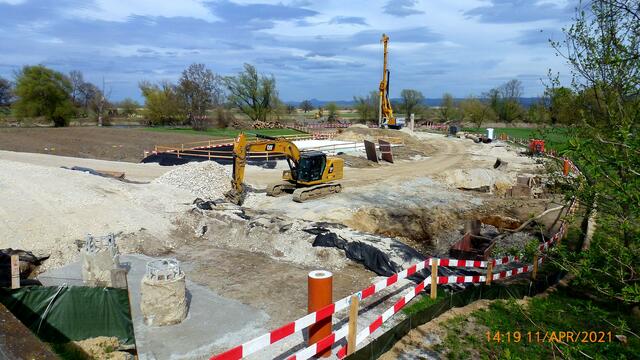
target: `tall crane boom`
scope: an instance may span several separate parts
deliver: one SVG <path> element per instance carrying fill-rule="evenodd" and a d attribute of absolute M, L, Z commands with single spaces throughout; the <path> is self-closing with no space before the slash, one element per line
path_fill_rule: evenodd
<path fill-rule="evenodd" d="M 383 43 L 383 75 L 379 87 L 379 126 L 382 127 L 396 128 L 396 129 L 400 128 L 402 124 L 400 124 L 393 114 L 393 110 L 389 98 L 390 71 L 388 69 L 388 44 L 389 38 L 386 34 L 382 34 L 381 43 Z"/>

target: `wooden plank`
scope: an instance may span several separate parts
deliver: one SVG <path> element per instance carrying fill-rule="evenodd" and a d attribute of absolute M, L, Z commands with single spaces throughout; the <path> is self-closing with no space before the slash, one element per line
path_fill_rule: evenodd
<path fill-rule="evenodd" d="M 438 270 L 437 259 L 432 259 L 431 284 L 431 292 L 430 296 L 432 300 L 437 298 L 437 290 Z"/>
<path fill-rule="evenodd" d="M 359 298 L 357 295 L 351 296 L 349 315 L 347 345 L 347 355 L 354 353 L 357 347 L 356 341 L 357 333 L 357 323 L 359 302 Z"/>
<path fill-rule="evenodd" d="M 11 255 L 11 269 L 12 289 L 16 289 L 20 288 L 20 272 L 19 259 L 19 255 Z"/>
<path fill-rule="evenodd" d="M 106 170 L 95 170 L 98 172 L 102 174 L 110 176 L 115 178 L 124 179 L 125 177 L 125 172 Z"/>

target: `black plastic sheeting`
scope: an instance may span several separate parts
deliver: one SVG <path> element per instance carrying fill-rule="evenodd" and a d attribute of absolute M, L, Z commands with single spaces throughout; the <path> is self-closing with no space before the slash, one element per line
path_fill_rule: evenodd
<path fill-rule="evenodd" d="M 176 153 L 170 152 L 163 152 L 149 155 L 140 162 L 145 163 L 157 163 L 162 166 L 168 166 L 181 165 L 186 163 L 195 161 L 199 162 L 211 160 L 223 165 L 229 165 L 233 163 L 232 158 L 210 158 L 202 156 L 202 151 L 207 149 L 199 149 L 199 151 L 190 153 L 188 149 L 180 152 L 179 158 Z M 270 169 L 275 168 L 278 160 L 284 160 L 287 158 L 283 155 L 278 155 L 270 154 L 268 158 L 269 160 L 264 156 L 249 156 L 246 162 L 251 165 L 261 166 Z M 212 151 L 216 151 L 216 155 L 227 156 L 233 156 L 233 145 L 225 145 L 211 148 Z M 225 152 L 222 154 L 219 152 Z"/>
<path fill-rule="evenodd" d="M 480 284 L 468 287 L 464 290 L 447 294 L 445 298 L 431 306 L 409 316 L 401 322 L 346 358 L 348 360 L 372 360 L 377 359 L 392 348 L 394 344 L 415 328 L 430 321 L 453 307 L 462 307 L 481 299 L 505 299 L 514 298 L 519 299 L 525 296 L 532 296 L 543 291 L 560 280 L 565 274 L 552 274 L 544 277 L 540 276 L 539 280 L 535 282 L 526 281 L 522 283 L 510 284 L 493 283 L 490 285 Z"/>
<path fill-rule="evenodd" d="M 21 286 L 36 285 L 40 285 L 39 281 L 35 279 L 29 279 L 29 277 L 43 262 L 49 258 L 49 256 L 43 257 L 37 257 L 32 252 L 18 249 L 6 248 L 8 249 L 0 249 L 0 287 L 10 287 L 12 278 L 11 269 L 11 255 L 18 255 L 20 263 L 20 282 Z"/>
<path fill-rule="evenodd" d="M 312 245 L 315 247 L 334 247 L 345 251 L 346 255 L 349 259 L 363 263 L 366 268 L 381 276 L 390 276 L 396 273 L 396 265 L 389 259 L 388 255 L 371 245 L 360 242 L 349 242 L 339 237 L 334 233 L 331 232 L 327 233 L 318 233 Z"/>
<path fill-rule="evenodd" d="M 43 341 L 54 343 L 63 343 L 101 336 L 117 337 L 122 344 L 128 345 L 135 344 L 133 325 L 129 306 L 128 289 L 76 287 L 60 286 L 62 287 L 28 287 L 17 289 L 0 289 L 0 302 L 8 309 L 35 334 Z"/>

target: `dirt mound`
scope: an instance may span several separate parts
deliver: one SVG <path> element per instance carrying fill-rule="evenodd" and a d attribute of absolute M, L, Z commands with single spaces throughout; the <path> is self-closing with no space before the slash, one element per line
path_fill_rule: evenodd
<path fill-rule="evenodd" d="M 360 231 L 391 237 L 405 238 L 423 246 L 421 247 L 432 245 L 433 239 L 438 233 L 455 225 L 458 219 L 455 213 L 437 208 L 432 209 L 414 208 L 400 208 L 394 209 L 372 208 L 360 208 L 350 219 L 344 222 L 349 226 Z"/>
<path fill-rule="evenodd" d="M 454 187 L 464 189 L 479 189 L 485 187 L 487 187 L 492 190 L 497 189 L 502 190 L 509 188 L 513 185 L 514 181 L 511 176 L 503 172 L 492 169 L 487 169 L 478 168 L 474 169 L 458 169 L 446 171 L 440 176 L 444 182 Z"/>
<path fill-rule="evenodd" d="M 344 160 L 345 166 L 356 168 L 360 168 L 379 167 L 380 164 L 369 160 L 363 157 L 350 155 L 346 154 L 341 154 L 336 156 Z"/>
<path fill-rule="evenodd" d="M 413 134 L 396 130 L 360 127 L 351 126 L 347 129 L 336 136 L 335 140 L 355 141 L 360 142 L 366 140 L 377 142 L 378 138 L 388 138 L 388 141 L 394 143 L 396 139 L 400 140 L 406 145 L 402 148 L 394 148 L 394 155 L 399 158 L 406 159 L 416 155 L 431 156 L 436 150 L 434 146 L 421 140 Z"/>
<path fill-rule="evenodd" d="M 119 340 L 115 337 L 111 337 L 99 336 L 101 337 L 92 338 L 80 341 L 74 341 L 66 346 L 73 346 L 80 349 L 87 354 L 89 358 L 99 360 L 124 360 L 133 359 L 132 355 L 128 353 L 116 350 L 120 347 Z"/>
<path fill-rule="evenodd" d="M 206 199 L 219 199 L 224 197 L 224 193 L 230 189 L 231 172 L 222 165 L 212 161 L 206 161 L 204 162 L 191 162 L 177 167 L 154 180 L 154 183 L 169 185 L 174 186 L 189 191 L 195 196 Z"/>

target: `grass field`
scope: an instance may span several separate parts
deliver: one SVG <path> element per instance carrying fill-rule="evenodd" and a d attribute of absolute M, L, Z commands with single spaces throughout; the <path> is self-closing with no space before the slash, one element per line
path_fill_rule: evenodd
<path fill-rule="evenodd" d="M 198 131 L 186 128 L 160 128 L 151 127 L 144 130 L 150 131 L 169 133 L 173 132 L 183 134 L 187 134 L 200 135 L 221 138 L 234 138 L 242 131 L 248 134 L 258 134 L 270 136 L 295 135 L 302 134 L 301 132 L 291 129 L 259 129 L 261 130 L 253 129 L 242 130 L 232 129 L 211 129 L 204 131 Z"/>
<path fill-rule="evenodd" d="M 640 339 L 637 335 L 640 331 L 640 322 L 625 313 L 625 309 L 618 309 L 578 298 L 561 290 L 550 294 L 547 298 L 534 297 L 524 306 L 513 300 L 500 300 L 495 302 L 486 310 L 480 310 L 471 314 L 477 324 L 483 324 L 471 332 L 465 331 L 469 324 L 469 315 L 457 317 L 443 324 L 447 331 L 447 335 L 442 344 L 436 346 L 436 350 L 448 350 L 448 359 L 464 359 L 472 357 L 484 359 L 540 359 L 563 358 L 629 359 L 634 358 L 640 353 Z M 560 343 L 557 337 L 563 332 L 573 332 L 573 341 L 565 337 Z M 617 339 L 615 335 L 624 335 L 627 340 L 626 345 Z M 575 331 L 581 335 L 575 337 Z"/>
<path fill-rule="evenodd" d="M 546 147 L 558 150 L 562 150 L 566 147 L 568 130 L 564 128 L 547 128 L 543 129 L 531 128 L 494 128 L 494 136 L 497 137 L 502 133 L 506 133 L 509 137 L 526 138 L 524 139 L 535 138 L 544 139 Z M 486 128 L 464 128 L 462 131 L 483 133 L 486 134 Z"/>

